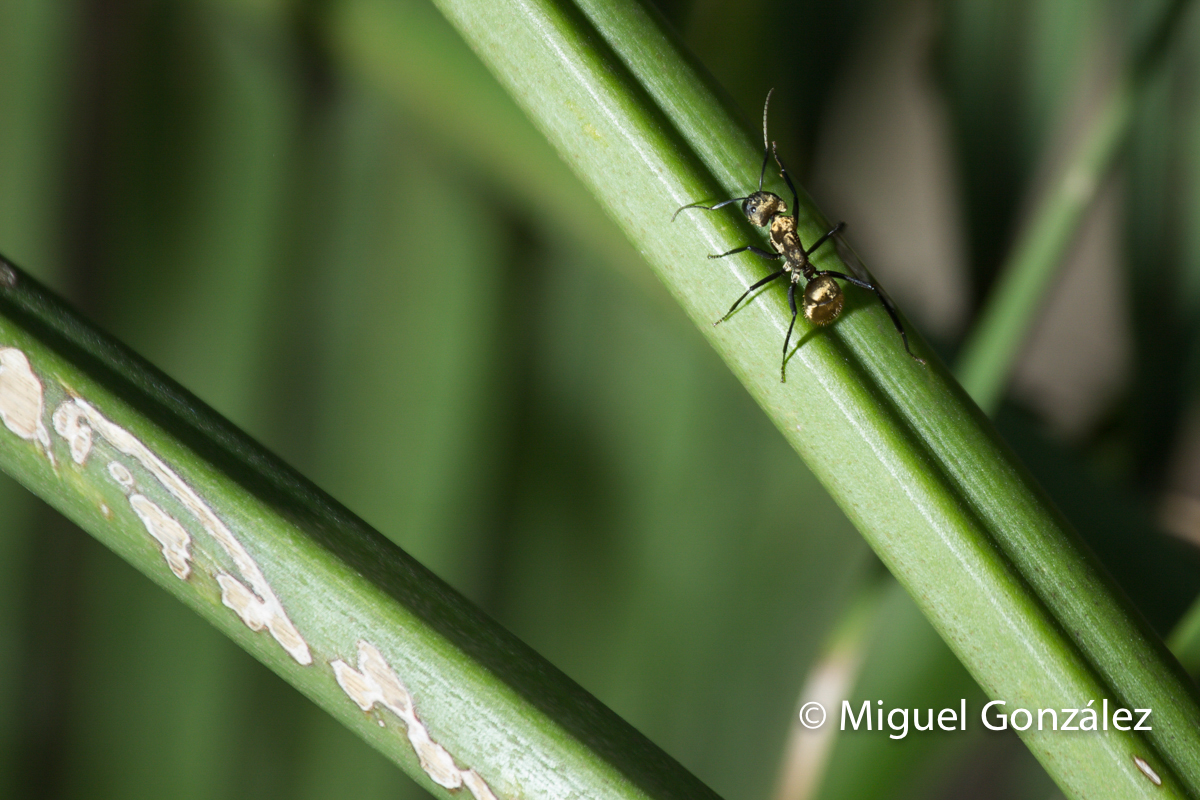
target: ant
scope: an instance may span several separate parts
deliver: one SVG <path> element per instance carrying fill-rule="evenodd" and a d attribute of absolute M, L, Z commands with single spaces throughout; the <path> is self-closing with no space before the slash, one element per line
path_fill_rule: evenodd
<path fill-rule="evenodd" d="M 839 279 L 874 292 L 892 320 L 907 353 L 922 365 L 926 362 L 912 353 L 904 328 L 895 309 L 877 285 L 836 271 L 816 269 L 810 259 L 813 253 L 845 227 L 845 222 L 840 222 L 822 236 L 810 247 L 804 248 L 798 235 L 796 210 L 789 217 L 785 202 L 777 195 L 762 189 L 766 166 L 773 155 L 793 196 L 793 209 L 799 209 L 798 193 L 786 168 L 777 153 L 775 141 L 768 143 L 767 116 L 772 89 L 767 96 L 763 115 L 764 155 L 757 191 L 746 197 L 737 197 L 707 207 L 700 203 L 687 204 L 676 211 L 672 221 L 685 209 L 696 208 L 713 211 L 736 202 L 742 202 L 742 211 L 753 225 L 767 228 L 774 253 L 749 244 L 721 254 L 707 256 L 713 259 L 748 251 L 765 259 L 784 261 L 782 269 L 751 285 L 733 304 L 725 315 L 712 324 L 717 325 L 729 318 L 745 298 L 757 289 L 789 273 L 788 300 L 792 315 L 783 347 L 783 360 L 781 364 L 781 382 L 785 381 L 788 347 L 797 316 L 796 289 L 802 276 L 805 281 L 803 307 L 805 319 L 818 326 L 830 324 L 840 316 L 844 303 L 843 289 L 833 279 Z"/>

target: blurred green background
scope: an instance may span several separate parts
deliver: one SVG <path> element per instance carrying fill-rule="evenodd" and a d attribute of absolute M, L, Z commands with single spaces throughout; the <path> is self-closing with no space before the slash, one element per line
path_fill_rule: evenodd
<path fill-rule="evenodd" d="M 779 791 L 781 775 L 797 763 L 786 743 L 804 683 L 851 608 L 860 608 L 856 696 L 904 707 L 979 706 L 979 690 L 880 568 L 859 537 L 572 176 L 427 0 L 0 0 L 0 249 L 307 475 L 495 616 L 730 800 L 801 800 Z M 658 7 L 756 127 L 765 92 L 773 86 L 771 134 L 830 218 L 848 220 L 850 241 L 914 322 L 950 362 L 1053 166 L 1067 154 L 1162 4 L 1132 0 L 742 0 L 663 0 Z M 6 479 L 0 486 L 0 790 L 2 798 L 418 797 L 406 776 L 99 545 Z M 1200 19 L 1187 14 L 1174 52 L 1141 100 L 1130 144 L 1091 212 L 1023 354 L 999 420 L 1002 432 L 1164 635 L 1200 591 L 1200 351 Z M 1014 735 L 969 734 L 842 735 L 812 784 L 818 797 L 1051 797 L 1055 789 Z"/>

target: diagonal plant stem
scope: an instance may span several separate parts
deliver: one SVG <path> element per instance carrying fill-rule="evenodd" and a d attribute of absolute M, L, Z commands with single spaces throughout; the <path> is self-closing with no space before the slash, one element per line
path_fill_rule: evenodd
<path fill-rule="evenodd" d="M 1131 128 L 1134 110 L 1149 78 L 1163 63 L 1188 0 L 1173 0 L 1161 9 L 1151 30 L 1102 107 L 1071 160 L 1066 164 L 1052 191 L 1048 192 L 1020 237 L 1001 273 L 1002 277 L 987 300 L 981 318 L 965 344 L 955 372 L 973 400 L 992 417 L 997 411 L 1016 357 L 1083 218 L 1093 201 L 1105 175 L 1110 171 Z M 1167 638 L 1169 647 L 1191 675 L 1200 670 L 1200 598 Z M 835 630 L 851 629 L 864 612 L 859 602 L 846 609 Z M 872 587 L 863 587 L 863 596 L 881 604 L 883 595 Z M 785 771 L 800 751 L 787 750 L 784 759 Z M 816 681 L 823 661 L 811 670 L 808 681 Z M 810 736 L 800 740 L 809 743 L 817 740 Z M 831 748 L 833 743 L 821 742 L 821 747 Z"/>
<path fill-rule="evenodd" d="M 1111 171 L 1131 130 L 1138 101 L 1152 77 L 1163 64 L 1190 0 L 1170 0 L 1133 56 L 1076 151 L 1021 233 L 963 348 L 955 371 L 964 387 L 980 407 L 993 416 L 999 406 L 1015 361 L 1072 241 L 1105 176 Z M 1194 675 L 1200 666 L 1200 597 L 1169 636 L 1170 647 Z"/>
<path fill-rule="evenodd" d="M 1132 127 L 1137 101 L 1166 57 L 1172 37 L 1190 0 L 1169 0 L 1146 39 L 1141 43 L 1072 157 L 1065 164 L 1031 216 L 1029 225 L 1021 232 L 963 348 L 955 371 L 965 389 L 982 409 L 992 415 L 998 407 L 1015 362 L 1036 316 L 1086 213 L 1115 162 Z"/>
<path fill-rule="evenodd" d="M 0 467 L 88 531 L 373 745 L 436 795 L 489 800 L 508 797 L 715 798 L 715 794 L 606 708 L 395 546 L 138 357 L 83 321 L 25 274 L 0 261 Z"/>
<path fill-rule="evenodd" d="M 684 203 L 740 196 L 752 188 L 761 149 L 688 65 L 688 59 L 647 9 L 633 2 L 474 2 L 439 0 L 437 4 L 601 201 L 718 350 L 990 695 L 1025 708 L 1077 708 L 1104 700 L 1153 708 L 1159 724 L 1151 733 L 1129 734 L 1106 731 L 1077 738 L 1029 731 L 1024 740 L 1064 789 L 1075 796 L 1200 795 L 1200 717 L 1195 688 L 997 437 L 985 418 L 940 365 L 921 366 L 905 356 L 883 310 L 868 297 L 851 293 L 850 312 L 830 329 L 804 332 L 782 385 L 774 366 L 788 318 L 780 291 L 767 290 L 716 330 L 710 324 L 743 289 L 766 274 L 751 258 L 708 262 L 705 257 L 757 239 L 734 211 L 668 219 Z M 806 198 L 797 210 L 801 237 L 811 242 L 828 227 Z M 1160 788 L 1136 767 L 1135 756 L 1168 773 Z M 826 254 L 821 268 L 846 269 Z"/>
<path fill-rule="evenodd" d="M 1192 605 L 1172 630 L 1167 640 L 1168 645 L 1187 671 L 1194 676 L 1200 676 L 1200 597 Z"/>

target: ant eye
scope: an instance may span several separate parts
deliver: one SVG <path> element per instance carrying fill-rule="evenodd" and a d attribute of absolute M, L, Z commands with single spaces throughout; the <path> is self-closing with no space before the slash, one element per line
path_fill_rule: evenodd
<path fill-rule="evenodd" d="M 747 197 L 743 207 L 743 211 L 749 221 L 757 227 L 766 227 L 773 216 L 781 212 L 782 202 L 778 197 L 768 192 L 759 191 Z"/>
<path fill-rule="evenodd" d="M 760 203 L 757 195 L 750 195 L 743 204 L 742 210 L 746 217 L 753 223 L 757 214 Z"/>

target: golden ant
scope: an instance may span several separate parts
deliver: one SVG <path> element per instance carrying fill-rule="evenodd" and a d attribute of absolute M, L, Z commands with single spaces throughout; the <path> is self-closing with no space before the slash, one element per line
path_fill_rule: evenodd
<path fill-rule="evenodd" d="M 892 320 L 907 353 L 923 365 L 925 361 L 912 353 L 904 328 L 895 309 L 877 286 L 861 279 L 835 271 L 817 269 L 810 260 L 811 255 L 827 241 L 846 226 L 841 221 L 808 248 L 804 248 L 799 237 L 795 212 L 788 216 L 786 203 L 777 195 L 762 189 L 766 166 L 773 155 L 793 196 L 793 210 L 799 207 L 797 191 L 772 142 L 768 144 L 767 117 L 771 92 L 768 92 L 763 115 L 764 155 L 757 191 L 746 197 L 733 198 L 711 206 L 695 203 L 683 206 L 675 212 L 672 221 L 685 209 L 696 208 L 713 211 L 735 202 L 742 202 L 742 211 L 753 225 L 767 228 L 774 253 L 749 244 L 708 258 L 719 258 L 747 251 L 766 259 L 784 261 L 782 269 L 751 285 L 733 304 L 725 315 L 712 324 L 717 325 L 729 318 L 743 300 L 755 290 L 785 275 L 790 275 L 788 298 L 792 316 L 783 347 L 783 360 L 781 364 L 781 382 L 785 380 L 788 347 L 797 316 L 796 290 L 802 276 L 804 280 L 803 305 L 805 319 L 821 327 L 833 322 L 841 313 L 844 303 L 844 292 L 834 279 L 840 279 L 875 293 Z"/>

